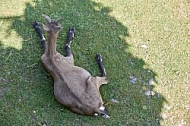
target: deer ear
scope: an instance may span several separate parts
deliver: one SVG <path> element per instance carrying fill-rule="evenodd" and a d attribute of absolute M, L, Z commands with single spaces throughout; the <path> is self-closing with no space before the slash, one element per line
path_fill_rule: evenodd
<path fill-rule="evenodd" d="M 43 24 L 43 29 L 46 31 L 50 31 L 50 30 L 47 26 Z"/>
<path fill-rule="evenodd" d="M 48 23 L 51 23 L 51 18 L 48 16 L 44 14 L 41 15 L 45 18 Z"/>

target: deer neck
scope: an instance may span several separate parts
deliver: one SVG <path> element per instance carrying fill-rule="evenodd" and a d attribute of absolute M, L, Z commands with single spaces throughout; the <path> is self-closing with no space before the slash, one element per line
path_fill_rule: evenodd
<path fill-rule="evenodd" d="M 47 41 L 48 47 L 46 51 L 46 55 L 49 55 L 50 59 L 54 59 L 54 55 L 55 56 L 57 52 L 56 51 L 56 45 L 57 37 L 58 33 L 54 33 L 50 32 L 47 34 Z"/>

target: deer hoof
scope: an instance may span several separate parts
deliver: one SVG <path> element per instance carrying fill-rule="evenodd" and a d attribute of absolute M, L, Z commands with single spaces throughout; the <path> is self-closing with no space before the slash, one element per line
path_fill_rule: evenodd
<path fill-rule="evenodd" d="M 69 34 L 73 37 L 71 38 L 74 38 L 76 32 L 75 28 L 70 28 L 69 30 Z"/>
<path fill-rule="evenodd" d="M 36 20 L 33 24 L 33 27 L 37 29 L 41 26 L 39 24 Z"/>
<path fill-rule="evenodd" d="M 97 58 L 99 62 L 100 60 L 102 63 L 102 55 L 101 54 L 97 54 Z"/>

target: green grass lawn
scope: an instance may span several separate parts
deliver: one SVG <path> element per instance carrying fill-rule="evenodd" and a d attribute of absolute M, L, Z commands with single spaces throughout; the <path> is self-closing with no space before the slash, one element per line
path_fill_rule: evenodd
<path fill-rule="evenodd" d="M 58 0 L 53 2 L 52 0 L 0 0 L 0 9 L 0 126 L 25 126 L 23 125 L 33 126 L 98 126 L 190 126 L 190 32 L 190 0 L 116 0 L 77 0 Z M 98 117 L 85 116 L 74 114 L 58 103 L 54 97 L 53 90 L 53 81 L 41 63 L 40 58 L 43 52 L 39 37 L 31 24 L 36 20 L 42 24 L 46 23 L 41 14 L 46 14 L 53 18 L 64 18 L 62 23 L 63 29 L 59 35 L 57 45 L 57 50 L 63 54 L 66 54 L 62 46 L 66 43 L 68 30 L 71 27 L 75 27 L 77 31 L 76 36 L 72 44 L 72 49 L 75 60 L 75 64 L 86 69 L 94 76 L 101 75 L 95 57 L 96 53 L 101 53 L 104 59 L 104 63 L 108 74 L 109 84 L 101 87 L 101 93 L 111 116 L 110 120 Z M 152 96 L 147 96 L 147 91 L 153 91 Z M 112 99 L 119 101 L 118 103 L 113 103 L 109 101 Z"/>

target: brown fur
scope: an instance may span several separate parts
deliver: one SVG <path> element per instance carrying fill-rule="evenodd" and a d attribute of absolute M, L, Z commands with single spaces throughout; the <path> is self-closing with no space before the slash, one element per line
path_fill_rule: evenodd
<path fill-rule="evenodd" d="M 42 62 L 54 80 L 54 93 L 56 98 L 58 102 L 69 108 L 72 111 L 79 114 L 89 115 L 93 115 L 96 113 L 100 113 L 104 114 L 98 109 L 104 105 L 101 95 L 99 91 L 99 87 L 103 84 L 107 84 L 108 82 L 106 77 L 93 77 L 89 72 L 82 68 L 74 65 L 74 61 L 73 56 L 67 57 L 65 57 L 56 51 L 56 42 L 58 33 L 61 29 L 61 27 L 59 23 L 59 21 L 55 21 L 51 20 L 48 16 L 44 15 L 43 15 L 47 21 L 48 22 L 44 27 L 46 28 L 44 28 L 47 32 L 47 48 L 44 54 L 43 54 L 41 58 Z"/>

